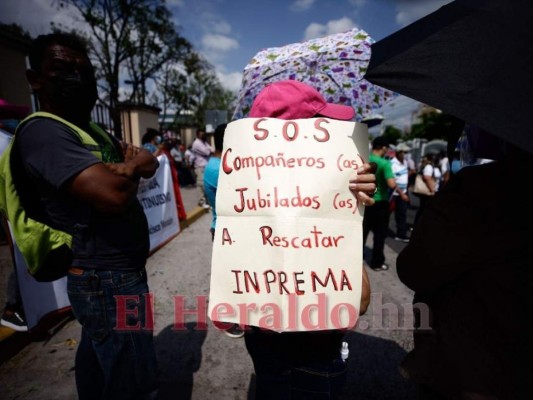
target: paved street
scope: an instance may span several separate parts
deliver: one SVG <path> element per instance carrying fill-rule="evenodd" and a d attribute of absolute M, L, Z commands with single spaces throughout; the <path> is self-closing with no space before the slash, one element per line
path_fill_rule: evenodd
<path fill-rule="evenodd" d="M 188 307 L 193 308 L 195 296 L 208 296 L 211 254 L 210 214 L 204 214 L 180 233 L 177 237 L 148 259 L 149 286 L 156 296 L 155 336 L 162 386 L 162 399 L 253 399 L 252 390 L 254 383 L 253 367 L 242 339 L 233 339 L 218 331 L 209 322 L 207 331 L 193 330 L 196 319 L 194 315 L 189 316 L 186 331 L 173 331 L 173 295 L 185 296 Z M 369 270 L 373 294 L 369 312 L 361 318 L 358 329 L 346 335 L 350 348 L 350 362 L 348 382 L 343 399 L 415 399 L 413 389 L 398 373 L 398 366 L 405 353 L 412 348 L 410 303 L 413 294 L 399 282 L 394 267 L 388 271 L 378 272 Z M 31 343 L 18 354 L 0 366 L 0 392 L 4 400 L 17 399 L 75 399 L 74 372 L 74 357 L 81 329 L 75 320 L 71 320 L 52 337 L 45 341 Z M 405 245 L 388 238 L 385 256 L 389 265 L 394 266 L 397 253 Z M 193 189 L 182 189 L 186 210 L 196 206 L 197 191 Z M 399 314 L 399 323 L 394 321 Z"/>

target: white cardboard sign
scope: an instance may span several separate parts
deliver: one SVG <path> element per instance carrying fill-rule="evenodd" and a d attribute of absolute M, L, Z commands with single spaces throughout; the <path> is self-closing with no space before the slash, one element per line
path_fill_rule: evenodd
<path fill-rule="evenodd" d="M 209 317 L 214 321 L 257 326 L 277 331 L 299 331 L 352 328 L 357 320 L 362 284 L 362 225 L 363 209 L 348 188 L 349 179 L 368 157 L 368 132 L 365 124 L 320 118 L 287 121 L 268 118 L 256 119 L 243 119 L 230 123 L 226 129 L 217 194 L 217 223 L 213 249 L 209 308 Z"/>

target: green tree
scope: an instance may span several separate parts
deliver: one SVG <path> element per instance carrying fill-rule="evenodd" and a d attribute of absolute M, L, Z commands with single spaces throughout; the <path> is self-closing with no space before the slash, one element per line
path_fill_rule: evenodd
<path fill-rule="evenodd" d="M 395 126 L 387 125 L 384 130 L 383 135 L 389 142 L 390 143 L 397 143 L 398 140 L 403 136 L 403 132 Z"/>
<path fill-rule="evenodd" d="M 147 102 L 147 83 L 148 79 L 156 80 L 155 75 L 169 62 L 178 63 L 186 57 L 192 48 L 191 44 L 177 33 L 176 28 L 171 19 L 172 15 L 164 5 L 156 5 L 153 14 L 148 15 L 144 12 L 137 12 L 133 18 L 138 31 L 126 41 L 128 53 L 126 61 L 132 89 L 130 96 L 130 101 L 143 104 Z"/>
<path fill-rule="evenodd" d="M 15 23 L 9 24 L 0 23 L 0 29 L 4 35 L 9 36 L 14 39 L 31 40 L 31 38 L 30 34 L 19 25 Z"/>
<path fill-rule="evenodd" d="M 188 122 L 193 125 L 201 126 L 205 124 L 205 111 L 214 109 L 230 111 L 236 97 L 231 91 L 224 89 L 216 75 L 212 65 L 192 50 L 181 63 L 166 64 L 157 80 L 160 94 L 160 106 L 165 114 L 170 107 L 176 111 L 174 125 L 177 125 L 177 119 L 182 111 L 192 111 L 192 117 Z"/>
<path fill-rule="evenodd" d="M 121 127 L 120 114 L 118 110 L 120 79 L 121 70 L 127 61 L 132 68 L 138 67 L 140 63 L 144 62 L 142 69 L 132 76 L 132 81 L 135 85 L 132 95 L 146 98 L 146 81 L 154 71 L 165 60 L 159 59 L 147 61 L 146 57 L 155 52 L 158 45 L 162 49 L 174 40 L 179 40 L 180 50 L 187 47 L 186 41 L 177 37 L 172 25 L 169 21 L 169 13 L 165 6 L 165 0 L 55 0 L 59 7 L 72 7 L 77 10 L 83 21 L 88 25 L 91 53 L 95 60 L 98 77 L 105 84 L 101 87 L 105 94 L 104 100 L 108 105 L 110 112 L 110 117 L 113 121 L 115 136 L 121 138 Z M 144 28 L 147 23 L 153 31 Z M 167 55 L 166 50 L 162 54 Z"/>
<path fill-rule="evenodd" d="M 456 129 L 454 127 L 458 121 L 454 116 L 440 112 L 434 111 L 432 112 L 424 113 L 419 117 L 421 122 L 412 125 L 410 135 L 409 133 L 409 138 L 424 138 L 430 141 L 436 139 L 448 140 L 450 133 Z"/>
<path fill-rule="evenodd" d="M 189 97 L 186 91 L 187 79 L 187 75 L 182 65 L 170 62 L 165 63 L 155 78 L 157 89 L 154 93 L 154 102 L 160 106 L 163 116 L 167 115 L 170 108 L 175 111 L 173 122 L 171 124 L 173 129 L 178 130 L 178 119 L 182 111 L 190 109 L 188 102 Z"/>

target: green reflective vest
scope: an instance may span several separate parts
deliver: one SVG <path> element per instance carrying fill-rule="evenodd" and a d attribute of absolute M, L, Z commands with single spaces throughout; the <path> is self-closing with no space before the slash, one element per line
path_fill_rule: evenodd
<path fill-rule="evenodd" d="M 14 241 L 19 249 L 32 276 L 39 281 L 51 281 L 64 276 L 72 260 L 72 235 L 62 231 L 54 229 L 43 223 L 29 217 L 23 207 L 15 186 L 11 170 L 11 153 L 16 137 L 16 133 L 0 159 L 0 211 L 8 221 Z M 44 112 L 36 112 L 24 119 L 18 126 L 17 131 L 28 121 L 35 118 L 49 118 L 65 124 L 89 151 L 102 161 L 102 151 L 96 141 L 87 133 L 75 125 L 55 115 Z M 96 134 L 100 135 L 113 144 L 110 136 L 97 125 L 91 122 L 91 127 Z"/>

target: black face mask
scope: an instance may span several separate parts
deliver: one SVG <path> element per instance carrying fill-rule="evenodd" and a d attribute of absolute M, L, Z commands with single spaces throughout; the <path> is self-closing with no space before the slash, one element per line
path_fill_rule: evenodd
<path fill-rule="evenodd" d="M 90 113 L 96 102 L 97 98 L 97 88 L 96 81 L 93 77 L 81 76 L 76 74 L 52 76 L 48 78 L 48 92 L 51 100 L 62 109 L 70 113 L 78 115 L 82 115 Z"/>

